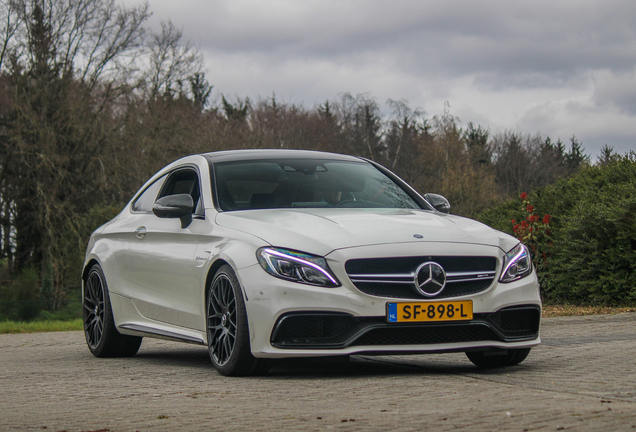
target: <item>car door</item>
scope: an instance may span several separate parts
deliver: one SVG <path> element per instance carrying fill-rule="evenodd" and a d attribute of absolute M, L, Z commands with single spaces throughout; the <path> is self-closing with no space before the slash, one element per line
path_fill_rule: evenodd
<path fill-rule="evenodd" d="M 201 193 L 200 176 L 195 166 L 185 166 L 176 169 L 168 174 L 156 199 L 170 195 L 183 194 L 190 194 L 195 204 L 191 222 L 184 228 L 180 219 L 158 217 L 146 209 L 138 214 L 135 223 L 135 236 L 130 243 L 128 265 L 129 294 L 140 314 L 149 319 L 189 328 L 201 327 L 200 306 L 195 300 L 199 291 L 197 273 L 195 267 L 195 254 L 197 246 L 197 234 L 204 222 L 204 214 Z"/>

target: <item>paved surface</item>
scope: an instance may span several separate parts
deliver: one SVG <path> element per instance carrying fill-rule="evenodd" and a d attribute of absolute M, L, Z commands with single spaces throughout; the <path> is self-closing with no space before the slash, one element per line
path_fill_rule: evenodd
<path fill-rule="evenodd" d="M 96 359 L 88 352 L 81 332 L 0 336 L 0 430 L 96 431 L 249 430 L 457 430 L 511 430 L 515 431 L 594 430 L 636 430 L 636 314 L 544 319 L 542 330 L 543 345 L 534 349 L 526 361 L 517 367 L 479 372 L 462 354 L 417 356 L 353 357 L 349 364 L 315 365 L 306 361 L 281 363 L 267 376 L 256 378 L 224 378 L 213 371 L 205 347 L 145 339 L 138 356 L 130 359 Z"/>

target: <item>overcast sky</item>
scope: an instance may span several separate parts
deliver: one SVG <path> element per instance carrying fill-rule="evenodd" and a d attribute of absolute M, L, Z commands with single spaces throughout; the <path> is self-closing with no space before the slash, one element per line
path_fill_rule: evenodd
<path fill-rule="evenodd" d="M 429 0 L 188 0 L 150 0 L 153 28 L 168 19 L 201 48 L 207 69 L 206 75 L 215 92 L 234 97 L 266 98 L 274 93 L 279 100 L 302 104 L 308 108 L 344 93 L 367 93 L 384 106 L 387 99 L 407 100 L 411 108 L 422 108 L 430 117 L 443 113 L 445 101 L 450 104 L 450 113 L 460 118 L 464 125 L 470 121 L 487 127 L 493 132 L 512 130 L 568 140 L 574 134 L 594 158 L 605 143 L 621 153 L 636 149 L 636 0 L 521 1 Z"/>

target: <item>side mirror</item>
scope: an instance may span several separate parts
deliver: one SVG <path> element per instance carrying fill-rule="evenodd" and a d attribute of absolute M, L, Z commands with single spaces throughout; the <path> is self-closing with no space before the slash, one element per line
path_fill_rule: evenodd
<path fill-rule="evenodd" d="M 444 213 L 449 213 L 451 206 L 448 200 L 443 196 L 438 194 L 428 193 L 424 195 L 424 199 L 434 208 L 438 211 Z"/>
<path fill-rule="evenodd" d="M 181 221 L 181 227 L 184 228 L 188 226 L 192 220 L 192 214 L 194 207 L 194 203 L 192 197 L 188 194 L 177 194 L 163 197 L 157 200 L 153 206 L 152 211 L 158 218 L 179 218 Z"/>

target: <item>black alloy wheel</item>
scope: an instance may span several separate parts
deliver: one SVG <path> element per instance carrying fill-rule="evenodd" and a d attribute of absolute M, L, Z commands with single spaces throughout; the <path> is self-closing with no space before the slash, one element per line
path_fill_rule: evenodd
<path fill-rule="evenodd" d="M 247 313 L 241 287 L 233 270 L 229 265 L 223 265 L 217 272 L 208 288 L 207 297 L 207 337 L 210 357 L 215 368 L 220 374 L 227 376 L 243 376 L 266 373 L 270 366 L 270 361 L 256 358 L 251 354 Z"/>
<path fill-rule="evenodd" d="M 216 366 L 225 366 L 230 359 L 235 347 L 237 331 L 237 310 L 236 299 L 232 285 L 228 275 L 220 272 L 214 280 L 208 301 L 208 336 L 210 348 L 210 354 Z"/>
<path fill-rule="evenodd" d="M 140 348 L 142 337 L 133 336 L 120 334 L 116 328 L 112 312 L 107 283 L 103 271 L 99 265 L 95 264 L 91 268 L 84 282 L 83 311 L 84 332 L 89 350 L 97 357 L 127 357 L 134 356 Z"/>
<path fill-rule="evenodd" d="M 86 280 L 84 288 L 83 317 L 84 315 L 84 327 L 87 344 L 91 350 L 96 350 L 102 339 L 104 328 L 104 293 L 103 284 L 100 273 L 93 268 L 90 272 Z"/>

